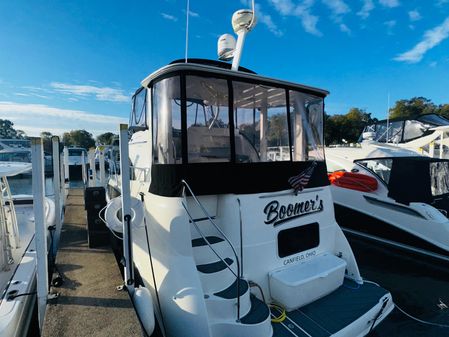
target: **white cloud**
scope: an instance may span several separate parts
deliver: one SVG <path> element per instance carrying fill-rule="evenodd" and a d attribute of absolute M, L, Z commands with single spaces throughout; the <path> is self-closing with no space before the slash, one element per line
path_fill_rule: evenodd
<path fill-rule="evenodd" d="M 283 33 L 275 23 L 270 15 L 265 13 L 260 5 L 256 3 L 255 6 L 255 10 L 257 18 L 258 21 L 266 26 L 270 32 L 277 36 L 281 36 L 284 34 Z M 240 2 L 249 8 L 251 8 L 251 1 L 247 0 L 241 0 Z M 289 1 L 291 0 L 286 0 Z"/>
<path fill-rule="evenodd" d="M 436 67 L 438 63 L 435 61 L 432 62 L 428 65 L 433 68 L 435 68 Z"/>
<path fill-rule="evenodd" d="M 315 2 L 315 0 L 304 0 L 298 5 L 294 4 L 291 0 L 269 0 L 272 5 L 273 5 L 280 15 L 285 16 L 294 16 L 300 19 L 301 23 L 303 27 L 306 32 L 318 36 L 322 36 L 322 33 L 317 29 L 317 25 L 319 18 L 311 13 L 311 9 Z"/>
<path fill-rule="evenodd" d="M 65 94 L 85 97 L 88 96 L 94 96 L 97 100 L 101 101 L 122 102 L 126 102 L 130 101 L 130 98 L 124 94 L 123 90 L 114 88 L 106 87 L 101 87 L 89 85 L 78 85 L 68 84 L 57 82 L 53 82 L 49 85 L 56 91 Z"/>
<path fill-rule="evenodd" d="M 172 15 L 164 13 L 161 13 L 161 15 L 164 19 L 176 22 L 177 20 L 178 22 L 178 18 Z"/>
<path fill-rule="evenodd" d="M 41 131 L 47 131 L 58 130 L 59 135 L 63 131 L 68 131 L 76 129 L 86 129 L 94 134 L 98 134 L 104 132 L 117 130 L 120 123 L 126 123 L 128 119 L 99 114 L 95 114 L 83 111 L 57 108 L 42 104 L 28 104 L 4 101 L 0 101 L 0 115 L 4 118 L 13 121 L 16 127 L 23 130 L 31 135 L 39 135 Z"/>
<path fill-rule="evenodd" d="M 269 31 L 271 31 L 274 35 L 278 36 L 282 36 L 284 34 L 283 33 L 273 21 L 270 15 L 266 14 L 263 12 L 258 4 L 256 4 L 256 9 L 257 19 L 267 27 Z"/>
<path fill-rule="evenodd" d="M 198 17 L 201 16 L 197 13 L 190 10 L 189 11 L 189 15 L 192 17 Z"/>
<path fill-rule="evenodd" d="M 422 17 L 418 10 L 414 9 L 416 10 L 409 11 L 408 13 L 410 21 L 418 21 L 422 19 Z"/>
<path fill-rule="evenodd" d="M 371 11 L 375 8 L 373 0 L 363 0 L 363 5 L 362 9 L 356 14 L 359 16 L 363 19 L 365 19 L 369 17 Z"/>
<path fill-rule="evenodd" d="M 349 35 L 351 34 L 351 30 L 348 28 L 346 24 L 342 23 L 339 26 L 340 30 L 343 32 L 348 34 Z"/>
<path fill-rule="evenodd" d="M 390 20 L 385 22 L 384 21 L 384 25 L 391 29 L 395 27 L 397 23 L 395 20 Z"/>
<path fill-rule="evenodd" d="M 322 1 L 332 12 L 334 17 L 339 17 L 350 12 L 350 9 L 348 5 L 342 0 L 322 0 Z"/>
<path fill-rule="evenodd" d="M 442 24 L 432 29 L 425 32 L 422 40 L 417 44 L 410 50 L 399 55 L 394 58 L 394 60 L 399 61 L 410 63 L 416 63 L 421 61 L 426 52 L 433 48 L 437 46 L 443 41 L 449 37 L 449 16 Z"/>
<path fill-rule="evenodd" d="M 341 31 L 347 33 L 348 35 L 352 32 L 351 31 L 346 24 L 343 23 L 343 16 L 351 11 L 348 5 L 342 0 L 322 0 L 323 3 L 330 9 L 332 13 L 331 17 L 335 23 L 337 23 Z"/>
<path fill-rule="evenodd" d="M 449 0 L 438 0 L 436 4 L 438 6 L 442 6 L 448 3 L 449 3 Z"/>
<path fill-rule="evenodd" d="M 270 1 L 279 13 L 284 16 L 291 15 L 293 11 L 295 6 L 294 5 L 290 0 L 270 0 Z"/>
<path fill-rule="evenodd" d="M 322 36 L 322 33 L 318 30 L 317 25 L 319 18 L 318 16 L 311 14 L 311 8 L 314 4 L 314 0 L 304 0 L 303 3 L 297 6 L 294 12 L 301 20 L 303 27 L 305 31 L 311 34 L 318 36 Z"/>
<path fill-rule="evenodd" d="M 389 35 L 393 35 L 393 29 L 396 25 L 397 23 L 398 22 L 394 20 L 391 20 L 384 22 L 384 24 L 388 29 L 387 34 Z"/>
<path fill-rule="evenodd" d="M 21 92 L 17 92 L 13 95 L 24 97 L 36 97 L 44 99 L 49 99 L 50 97 L 44 95 L 38 94 L 34 92 L 25 93 Z"/>
<path fill-rule="evenodd" d="M 385 7 L 392 8 L 400 6 L 399 0 L 379 0 L 379 3 Z"/>

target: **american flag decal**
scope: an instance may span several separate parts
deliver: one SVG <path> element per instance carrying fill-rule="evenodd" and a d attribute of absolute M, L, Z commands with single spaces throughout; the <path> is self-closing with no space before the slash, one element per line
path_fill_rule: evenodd
<path fill-rule="evenodd" d="M 294 188 L 295 194 L 302 191 L 307 185 L 310 179 L 317 164 L 315 160 L 310 166 L 299 174 L 288 179 L 289 184 Z"/>

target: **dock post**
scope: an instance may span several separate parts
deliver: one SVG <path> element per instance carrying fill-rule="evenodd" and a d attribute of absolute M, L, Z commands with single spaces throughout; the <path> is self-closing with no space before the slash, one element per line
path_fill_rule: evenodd
<path fill-rule="evenodd" d="M 82 151 L 81 156 L 81 160 L 82 178 L 83 184 L 86 185 L 88 183 L 86 175 L 86 157 L 84 151 Z"/>
<path fill-rule="evenodd" d="M 130 294 L 133 294 L 134 286 L 134 280 L 132 260 L 133 260 L 132 253 L 131 209 L 130 190 L 130 177 L 129 173 L 130 169 L 129 162 L 128 133 L 128 124 L 120 124 L 119 142 L 120 144 L 120 158 L 121 186 L 122 216 L 123 230 L 123 237 L 125 268 L 124 274 L 125 282 L 125 286 L 129 288 Z"/>
<path fill-rule="evenodd" d="M 56 256 L 57 248 L 59 241 L 62 225 L 62 210 L 61 189 L 61 178 L 60 174 L 61 170 L 60 165 L 59 137 L 54 135 L 51 139 L 52 143 L 53 172 L 53 184 L 54 188 L 55 208 L 55 224 L 56 228 L 55 233 L 55 238 L 53 241 L 53 246 L 51 247 L 53 256 Z"/>
<path fill-rule="evenodd" d="M 100 178 L 100 185 L 104 187 L 106 183 L 105 174 L 105 163 L 104 150 L 104 146 L 100 146 L 98 147 L 99 151 L 99 160 Z"/>
<path fill-rule="evenodd" d="M 68 156 L 69 158 L 68 150 L 67 146 L 64 146 L 63 150 L 64 168 L 64 180 L 65 184 L 68 184 L 69 182 L 69 165 Z"/>
<path fill-rule="evenodd" d="M 91 149 L 90 149 L 88 153 L 89 163 L 89 173 L 88 177 L 89 181 L 89 187 L 95 187 L 97 183 L 96 178 L 97 180 L 96 174 L 95 155 L 95 150 Z"/>
<path fill-rule="evenodd" d="M 33 204 L 35 224 L 36 255 L 37 259 L 37 291 L 39 328 L 42 330 L 47 301 L 48 289 L 48 272 L 47 249 L 47 230 L 45 222 L 44 199 L 45 192 L 44 177 L 44 165 L 43 146 L 41 138 L 32 138 L 31 141 L 32 163 L 32 178 Z"/>

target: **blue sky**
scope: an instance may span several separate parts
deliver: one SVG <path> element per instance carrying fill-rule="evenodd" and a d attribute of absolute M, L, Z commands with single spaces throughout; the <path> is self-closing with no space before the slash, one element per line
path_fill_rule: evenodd
<path fill-rule="evenodd" d="M 60 134 L 65 131 L 82 128 L 96 134 L 108 131 L 116 131 L 120 122 L 127 122 L 131 95 L 148 74 L 175 59 L 184 58 L 186 0 L 130 1 L 32 1 L 0 1 L 0 117 L 12 120 L 17 128 L 25 130 L 30 136 L 45 131 Z M 424 96 L 439 104 L 449 102 L 449 0 L 256 0 L 258 23 L 247 39 L 241 64 L 263 75 L 302 83 L 329 90 L 332 94 L 327 98 L 326 109 L 329 114 L 345 113 L 352 107 L 364 108 L 378 118 L 386 118 L 388 93 L 392 103 L 398 99 Z M 190 0 L 189 56 L 216 59 L 216 43 L 219 35 L 232 32 L 230 21 L 234 11 L 247 7 L 245 0 L 220 1 Z"/>

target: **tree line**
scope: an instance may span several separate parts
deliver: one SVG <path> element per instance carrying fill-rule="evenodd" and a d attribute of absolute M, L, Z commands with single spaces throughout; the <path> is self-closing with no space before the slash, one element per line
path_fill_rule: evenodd
<path fill-rule="evenodd" d="M 325 125 L 324 130 L 325 144 L 328 145 L 347 143 L 353 143 L 357 142 L 365 126 L 376 122 L 378 118 L 373 118 L 371 114 L 364 109 L 356 108 L 352 108 L 345 114 L 325 115 Z M 398 100 L 395 104 L 389 111 L 389 118 L 394 119 L 399 118 L 412 119 L 424 114 L 435 113 L 449 119 L 449 104 L 443 104 L 437 105 L 430 100 L 424 97 L 412 97 L 414 98 Z"/>
<path fill-rule="evenodd" d="M 62 144 L 65 146 L 75 146 L 87 149 L 94 147 L 98 144 L 105 145 L 111 145 L 114 139 L 118 138 L 118 135 L 111 132 L 108 132 L 98 135 L 95 139 L 91 133 L 85 130 L 71 130 L 73 131 L 63 133 L 62 138 Z M 16 130 L 14 127 L 14 123 L 5 119 L 0 119 L 0 139 L 26 139 L 28 138 L 25 132 L 21 130 Z M 54 135 L 47 131 L 42 132 L 39 136 L 43 139 L 44 151 L 51 152 L 51 139 Z"/>

